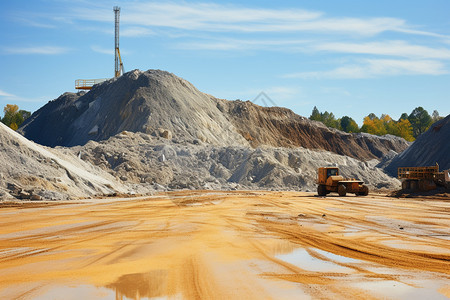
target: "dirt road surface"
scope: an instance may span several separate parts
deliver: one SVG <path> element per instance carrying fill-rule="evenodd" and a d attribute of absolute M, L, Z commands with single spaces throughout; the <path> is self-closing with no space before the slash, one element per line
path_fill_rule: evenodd
<path fill-rule="evenodd" d="M 288 299 L 447 299 L 450 295 L 450 201 L 443 199 L 398 199 L 376 195 L 320 198 L 311 193 L 287 192 L 234 192 L 184 191 L 160 194 L 150 197 L 122 199 L 113 198 L 53 203 L 4 204 L 0 209 L 0 299 Z"/>

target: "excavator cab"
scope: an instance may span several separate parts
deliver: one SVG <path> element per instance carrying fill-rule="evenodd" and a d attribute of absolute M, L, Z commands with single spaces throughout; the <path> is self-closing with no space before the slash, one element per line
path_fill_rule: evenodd
<path fill-rule="evenodd" d="M 318 173 L 318 184 L 326 184 L 327 180 L 330 176 L 338 176 L 339 174 L 339 169 L 336 167 L 322 167 L 324 168 L 319 168 Z"/>
<path fill-rule="evenodd" d="M 331 176 L 334 176 L 339 175 L 339 171 L 338 168 L 327 168 L 327 173 L 326 171 L 327 177 L 327 178 Z"/>

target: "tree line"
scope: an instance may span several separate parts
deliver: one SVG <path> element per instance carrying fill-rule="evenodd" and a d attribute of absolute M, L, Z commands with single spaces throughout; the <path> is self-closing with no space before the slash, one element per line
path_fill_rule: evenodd
<path fill-rule="evenodd" d="M 408 141 L 414 141 L 418 136 L 424 132 L 435 122 L 441 119 L 437 110 L 434 110 L 431 116 L 423 107 L 417 107 L 408 115 L 407 113 L 403 113 L 398 120 L 394 120 L 388 114 L 383 114 L 378 118 L 373 112 L 366 116 L 363 121 L 363 124 L 360 128 L 357 123 L 350 117 L 346 116 L 336 119 L 333 113 L 326 111 L 322 113 L 314 106 L 312 113 L 309 119 L 322 122 L 324 124 L 328 127 L 335 128 L 350 133 L 364 132 L 376 135 L 384 135 L 389 134 L 401 137 Z"/>
<path fill-rule="evenodd" d="M 19 109 L 18 105 L 12 104 L 7 104 L 4 108 L 4 116 L 0 121 L 14 130 L 17 130 L 20 125 L 29 117 L 31 116 L 31 112 L 23 110 L 19 110 Z"/>

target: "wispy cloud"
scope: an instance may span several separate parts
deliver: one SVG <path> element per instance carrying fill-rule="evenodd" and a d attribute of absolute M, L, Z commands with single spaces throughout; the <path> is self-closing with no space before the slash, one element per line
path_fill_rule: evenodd
<path fill-rule="evenodd" d="M 384 41 L 380 42 L 358 43 L 319 43 L 312 46 L 313 49 L 321 51 L 339 52 L 343 53 L 364 54 L 398 56 L 411 58 L 432 59 L 450 59 L 450 49 L 446 48 L 433 48 L 426 46 L 418 45 L 414 45 L 404 41 Z"/>
<path fill-rule="evenodd" d="M 244 39 L 228 38 L 216 40 L 212 38 L 207 40 L 197 40 L 190 42 L 179 43 L 175 45 L 178 48 L 190 50 L 241 50 L 268 49 L 298 49 L 298 47 L 312 43 L 314 42 L 310 40 L 283 39 L 285 40 L 280 39 L 276 40 L 272 39 L 262 39 L 258 40 L 254 39 Z"/>
<path fill-rule="evenodd" d="M 124 7 L 121 19 L 124 24 L 135 26 L 170 28 L 184 31 L 223 32 L 253 33 L 258 32 L 304 32 L 334 34 L 343 34 L 365 36 L 371 36 L 390 31 L 416 35 L 424 35 L 445 38 L 446 36 L 430 32 L 418 30 L 411 26 L 404 20 L 399 18 L 383 17 L 361 18 L 337 17 L 329 17 L 324 12 L 298 9 L 271 9 L 253 8 L 237 5 L 210 3 L 198 3 L 174 2 L 170 3 L 150 2 L 135 2 Z M 72 17 L 76 19 L 103 22 L 111 22 L 109 2 L 107 6 L 93 4 L 89 7 L 75 8 L 72 13 Z"/>
<path fill-rule="evenodd" d="M 56 28 L 56 26 L 47 22 L 39 20 L 34 20 L 30 18 L 25 18 L 19 17 L 21 18 L 16 18 L 16 20 L 17 22 L 22 24 L 23 25 L 34 27 L 43 28 Z"/>
<path fill-rule="evenodd" d="M 125 27 L 125 28 L 121 30 L 120 34 L 121 36 L 132 37 L 139 37 L 152 35 L 156 34 L 150 29 L 145 27 L 141 27 L 135 26 L 133 27 Z"/>
<path fill-rule="evenodd" d="M 429 60 L 406 60 L 384 59 L 366 59 L 355 63 L 341 66 L 331 70 L 324 71 L 302 72 L 287 74 L 282 77 L 286 78 L 321 79 L 355 79 L 370 78 L 382 76 L 415 75 L 437 75 L 448 74 L 445 64 L 439 61 Z"/>
<path fill-rule="evenodd" d="M 41 97 L 40 99 L 34 99 L 21 97 L 16 95 L 12 94 L 0 89 L 0 98 L 4 101 L 10 101 L 10 102 L 15 104 L 18 102 L 38 103 L 44 101 L 45 97 Z"/>
<path fill-rule="evenodd" d="M 2 90 L 0 90 L 0 96 L 3 97 L 13 98 L 18 97 L 14 95 L 6 92 Z"/>
<path fill-rule="evenodd" d="M 109 48 L 104 47 L 96 45 L 93 45 L 89 48 L 95 52 L 102 54 L 113 56 L 114 56 L 115 52 L 113 47 Z M 122 49 L 120 51 L 121 56 L 122 55 L 128 55 L 133 51 L 129 51 Z"/>
<path fill-rule="evenodd" d="M 53 46 L 31 46 L 29 47 L 6 47 L 2 48 L 4 53 L 9 54 L 15 54 L 26 55 L 30 54 L 45 55 L 54 55 L 63 54 L 69 52 L 70 50 L 69 48 Z"/>
<path fill-rule="evenodd" d="M 94 45 L 92 45 L 91 48 L 93 51 L 98 53 L 105 54 L 113 56 L 114 54 L 114 49 L 112 48 L 105 48 L 100 46 Z"/>

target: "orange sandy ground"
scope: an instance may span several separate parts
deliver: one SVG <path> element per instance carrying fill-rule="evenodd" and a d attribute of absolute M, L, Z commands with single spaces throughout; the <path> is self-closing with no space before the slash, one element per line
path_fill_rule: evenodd
<path fill-rule="evenodd" d="M 445 299 L 450 296 L 450 201 L 439 199 L 403 199 L 389 198 L 379 195 L 318 198 L 311 193 L 289 192 L 234 192 L 184 191 L 130 199 L 103 199 L 43 204 L 39 203 L 4 205 L 0 209 L 0 299 L 145 299 L 155 297 L 174 299 L 379 299 Z"/>

